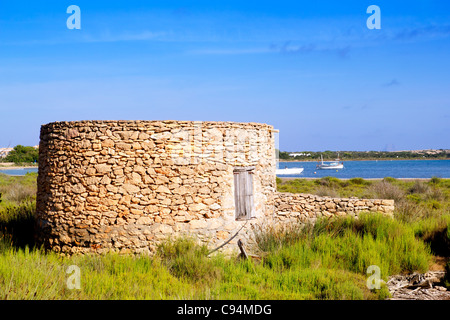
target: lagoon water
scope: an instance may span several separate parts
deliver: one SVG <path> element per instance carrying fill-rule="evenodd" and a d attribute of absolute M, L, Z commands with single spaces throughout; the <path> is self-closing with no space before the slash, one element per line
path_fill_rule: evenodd
<path fill-rule="evenodd" d="M 38 168 L 21 168 L 19 169 L 0 169 L 0 173 L 3 173 L 9 175 L 24 175 L 29 172 L 38 172 Z"/>
<path fill-rule="evenodd" d="M 279 168 L 284 168 L 303 167 L 304 171 L 298 175 L 281 175 L 278 177 L 319 178 L 327 176 L 331 176 L 344 179 L 358 177 L 369 179 L 374 178 L 382 178 L 386 177 L 401 178 L 431 178 L 434 176 L 442 178 L 450 178 L 450 160 L 384 160 L 362 161 L 344 161 L 344 169 L 338 170 L 316 170 L 317 162 L 279 162 Z"/>
<path fill-rule="evenodd" d="M 279 162 L 279 168 L 303 167 L 304 171 L 298 175 L 283 175 L 279 177 L 318 178 L 327 176 L 331 176 L 344 179 L 349 178 L 359 177 L 368 179 L 373 178 L 382 178 L 386 177 L 401 178 L 430 178 L 434 176 L 444 178 L 450 178 L 450 160 L 375 160 L 371 161 L 344 161 L 344 169 L 340 170 L 317 170 L 316 167 L 317 162 Z M 1 169 L 0 172 L 11 175 L 24 175 L 28 172 L 37 172 L 38 168 L 25 168 L 21 169 Z"/>

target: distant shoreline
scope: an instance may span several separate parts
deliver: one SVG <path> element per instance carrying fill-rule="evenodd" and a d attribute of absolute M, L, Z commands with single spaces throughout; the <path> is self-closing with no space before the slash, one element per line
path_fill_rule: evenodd
<path fill-rule="evenodd" d="M 319 180 L 322 178 L 320 177 L 276 177 L 283 181 L 288 180 L 302 179 L 303 180 Z M 394 178 L 397 180 L 411 181 L 418 180 L 424 181 L 431 180 L 431 178 Z M 364 180 L 374 181 L 378 180 L 382 180 L 385 178 L 361 178 Z M 350 180 L 355 178 L 338 178 L 336 179 L 343 180 Z M 439 179 L 446 180 L 450 180 L 450 178 L 441 178 Z"/>
<path fill-rule="evenodd" d="M 338 160 L 342 162 L 351 161 L 402 161 L 411 160 L 420 161 L 425 160 L 429 161 L 434 160 L 450 160 L 450 158 L 436 158 L 432 159 L 428 158 L 419 159 L 415 158 L 400 158 L 396 159 L 386 158 L 369 158 L 367 159 L 340 159 Z M 321 160 L 320 159 L 314 160 L 300 160 L 280 159 L 276 159 L 280 162 L 321 162 Z M 322 161 L 327 162 L 336 161 L 336 159 L 331 159 L 325 160 L 325 159 Z"/>
<path fill-rule="evenodd" d="M 3 170 L 14 170 L 23 169 L 38 168 L 38 166 L 11 166 L 7 165 L 9 166 L 5 166 L 1 164 L 0 165 L 0 171 Z"/>

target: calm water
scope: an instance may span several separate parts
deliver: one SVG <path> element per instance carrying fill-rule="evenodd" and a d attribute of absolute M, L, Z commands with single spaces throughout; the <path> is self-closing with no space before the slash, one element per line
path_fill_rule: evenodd
<path fill-rule="evenodd" d="M 344 169 L 338 170 L 316 170 L 316 166 L 317 162 L 279 162 L 279 168 L 303 167 L 304 171 L 299 175 L 284 175 L 279 177 L 303 177 L 318 178 L 328 176 L 332 176 L 338 178 L 352 178 L 356 177 L 367 178 L 382 178 L 386 177 L 403 178 L 430 178 L 434 176 L 444 178 L 450 178 L 450 160 L 384 160 L 372 161 L 344 161 Z"/>
<path fill-rule="evenodd" d="M 304 171 L 299 175 L 284 175 L 281 177 L 303 177 L 318 178 L 326 176 L 333 176 L 339 178 L 351 178 L 355 177 L 370 178 L 383 178 L 387 176 L 397 178 L 430 178 L 434 176 L 444 178 L 450 178 L 450 160 L 382 160 L 377 161 L 344 161 L 344 169 L 340 170 L 317 170 L 316 167 L 317 162 L 279 162 L 279 168 L 303 167 Z M 28 172 L 37 172 L 38 168 L 26 168 L 22 169 L 2 169 L 0 172 L 11 175 L 24 175 Z"/>
<path fill-rule="evenodd" d="M 0 173 L 2 173 L 10 175 L 24 175 L 29 172 L 38 172 L 38 168 L 22 168 L 20 169 L 0 169 Z"/>

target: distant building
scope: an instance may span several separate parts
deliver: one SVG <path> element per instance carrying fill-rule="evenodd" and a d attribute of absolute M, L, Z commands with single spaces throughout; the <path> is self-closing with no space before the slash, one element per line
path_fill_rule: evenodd
<path fill-rule="evenodd" d="M 0 148 L 0 158 L 3 158 L 7 156 L 13 149 L 14 148 Z"/>
<path fill-rule="evenodd" d="M 292 157 L 303 156 L 311 156 L 311 154 L 309 153 L 291 153 L 288 155 Z"/>

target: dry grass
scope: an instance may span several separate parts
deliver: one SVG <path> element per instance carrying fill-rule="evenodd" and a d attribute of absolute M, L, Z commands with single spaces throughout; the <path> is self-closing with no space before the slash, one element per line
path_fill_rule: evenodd
<path fill-rule="evenodd" d="M 315 194 L 319 196 L 324 196 L 336 198 L 339 197 L 339 193 L 334 188 L 325 186 L 320 186 L 315 189 Z"/>
<path fill-rule="evenodd" d="M 368 187 L 367 192 L 372 198 L 385 199 L 392 199 L 396 201 L 396 202 L 402 200 L 405 196 L 405 191 L 398 186 L 390 182 L 385 180 L 375 182 Z"/>
<path fill-rule="evenodd" d="M 37 185 L 36 181 L 37 177 L 37 173 L 30 173 L 23 176 L 10 176 L 0 173 L 0 183 L 1 205 L 5 206 L 8 205 L 19 205 L 25 202 L 32 202 L 36 200 Z"/>
<path fill-rule="evenodd" d="M 2 196 L 3 201 L 7 201 L 17 203 L 34 201 L 36 198 L 36 186 L 23 185 L 17 182 L 7 186 L 0 186 L 0 192 Z"/>

